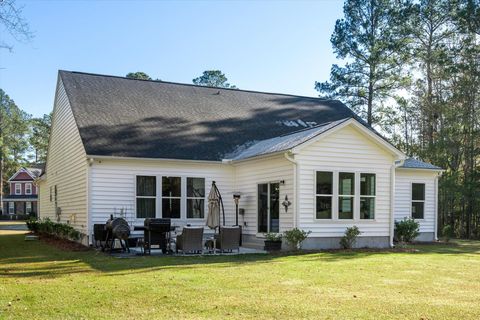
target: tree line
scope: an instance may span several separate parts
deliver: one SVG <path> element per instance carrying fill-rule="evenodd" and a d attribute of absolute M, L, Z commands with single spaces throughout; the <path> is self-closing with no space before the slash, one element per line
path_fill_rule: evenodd
<path fill-rule="evenodd" d="M 435 164 L 446 170 L 439 181 L 439 232 L 446 225 L 452 226 L 457 236 L 465 238 L 480 238 L 480 0 L 430 0 L 410 1 L 388 0 L 345 0 L 343 9 L 344 17 L 336 21 L 331 41 L 334 52 L 341 63 L 332 66 L 329 81 L 315 83 L 321 97 L 339 99 L 359 114 L 371 125 L 382 131 L 393 143 L 410 156 Z"/>

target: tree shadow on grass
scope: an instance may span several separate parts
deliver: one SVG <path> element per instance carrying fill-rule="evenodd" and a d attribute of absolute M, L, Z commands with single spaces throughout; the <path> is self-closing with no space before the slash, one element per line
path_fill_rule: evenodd
<path fill-rule="evenodd" d="M 333 262 L 367 258 L 378 256 L 405 254 L 423 255 L 430 254 L 452 255 L 480 253 L 480 241 L 457 241 L 450 244 L 439 244 L 417 245 L 411 246 L 415 251 L 406 252 L 391 250 L 311 251 L 287 252 L 272 254 L 259 254 L 192 256 L 141 256 L 124 259 L 93 250 L 78 252 L 63 251 L 42 242 L 28 242 L 23 239 L 24 235 L 0 235 L 0 277 L 30 277 L 53 278 L 68 274 L 100 272 L 107 276 L 154 272 L 159 270 L 180 271 L 208 268 L 212 270 L 238 267 L 242 265 L 276 262 L 280 263 L 299 262 Z"/>

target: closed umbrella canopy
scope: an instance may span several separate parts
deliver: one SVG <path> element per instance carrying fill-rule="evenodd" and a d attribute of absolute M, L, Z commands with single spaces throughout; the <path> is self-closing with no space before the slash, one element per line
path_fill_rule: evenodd
<path fill-rule="evenodd" d="M 220 226 L 220 206 L 223 205 L 220 193 L 214 182 L 212 182 L 212 186 L 208 197 L 208 214 L 206 224 L 209 228 L 214 229 Z"/>

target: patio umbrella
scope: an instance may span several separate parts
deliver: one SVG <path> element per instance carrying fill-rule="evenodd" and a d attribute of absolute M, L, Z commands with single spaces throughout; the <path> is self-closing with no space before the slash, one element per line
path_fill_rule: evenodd
<path fill-rule="evenodd" d="M 211 189 L 208 198 L 208 214 L 206 224 L 209 228 L 214 229 L 220 226 L 220 206 L 223 213 L 223 225 L 225 225 L 225 216 L 222 197 L 214 181 L 213 180 Z"/>

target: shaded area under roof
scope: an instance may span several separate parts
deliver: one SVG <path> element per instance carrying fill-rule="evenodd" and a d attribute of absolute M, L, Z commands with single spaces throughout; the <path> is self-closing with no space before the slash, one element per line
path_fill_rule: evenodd
<path fill-rule="evenodd" d="M 86 150 L 88 155 L 197 160 L 220 160 L 249 143 L 269 139 L 326 123 L 352 117 L 358 118 L 351 110 L 339 101 L 307 97 L 230 89 L 224 89 L 155 81 L 136 80 L 119 77 L 64 71 L 60 71 L 59 75 L 63 83 Z"/>
<path fill-rule="evenodd" d="M 443 169 L 439 167 L 422 161 L 412 158 L 407 158 L 399 168 L 414 169 L 422 169 L 439 170 L 443 170 Z"/>
<path fill-rule="evenodd" d="M 241 160 L 258 156 L 265 155 L 288 150 L 304 143 L 313 138 L 325 132 L 350 119 L 351 118 L 347 118 L 328 123 L 311 128 L 278 137 L 273 138 L 257 142 L 243 148 L 241 147 L 237 151 L 230 155 L 226 155 L 227 159 L 236 160 Z"/>

